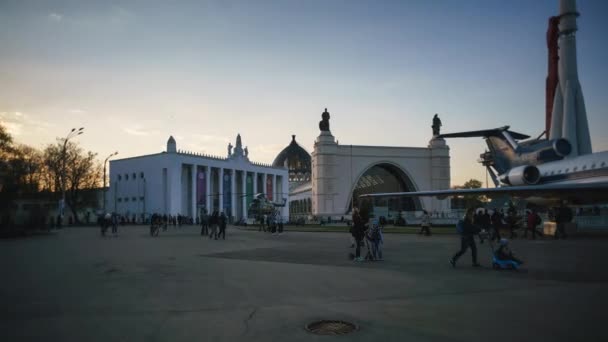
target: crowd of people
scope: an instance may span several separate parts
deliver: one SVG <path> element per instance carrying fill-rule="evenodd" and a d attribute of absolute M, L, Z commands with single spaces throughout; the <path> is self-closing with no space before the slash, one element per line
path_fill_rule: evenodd
<path fill-rule="evenodd" d="M 216 241 L 220 237 L 225 241 L 226 234 L 226 230 L 228 219 L 224 212 L 219 212 L 216 210 L 210 215 L 203 213 L 200 218 L 201 230 L 201 236 L 208 236 L 211 240 L 213 237 Z"/>
<path fill-rule="evenodd" d="M 269 214 L 262 214 L 257 216 L 256 219 L 259 225 L 258 227 L 258 231 L 262 232 L 268 232 L 274 235 L 282 235 L 284 230 L 284 223 L 280 211 L 276 211 Z"/>

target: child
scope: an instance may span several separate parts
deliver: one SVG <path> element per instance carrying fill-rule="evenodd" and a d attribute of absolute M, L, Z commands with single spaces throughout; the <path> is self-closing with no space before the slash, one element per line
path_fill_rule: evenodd
<path fill-rule="evenodd" d="M 500 245 L 496 252 L 496 257 L 498 260 L 505 261 L 511 261 L 516 263 L 520 265 L 524 264 L 521 260 L 516 258 L 513 253 L 510 249 L 508 240 L 506 238 L 502 238 L 499 243 Z"/>

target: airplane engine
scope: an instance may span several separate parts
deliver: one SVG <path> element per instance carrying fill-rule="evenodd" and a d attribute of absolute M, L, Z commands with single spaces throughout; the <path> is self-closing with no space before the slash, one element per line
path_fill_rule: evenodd
<path fill-rule="evenodd" d="M 543 162 L 557 160 L 561 159 L 569 155 L 572 151 L 572 147 L 568 140 L 561 138 L 552 141 L 552 145 L 542 150 L 537 151 L 537 160 Z"/>
<path fill-rule="evenodd" d="M 505 174 L 500 177 L 501 182 L 514 186 L 519 185 L 533 185 L 538 183 L 541 177 L 540 172 L 536 166 L 527 165 L 513 168 Z"/>

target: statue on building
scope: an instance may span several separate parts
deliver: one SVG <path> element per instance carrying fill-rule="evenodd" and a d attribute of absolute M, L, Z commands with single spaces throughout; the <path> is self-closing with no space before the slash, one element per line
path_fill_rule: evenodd
<path fill-rule="evenodd" d="M 435 114 L 433 118 L 432 131 L 433 129 L 433 136 L 436 136 L 440 134 L 440 128 L 442 125 L 440 118 L 439 119 L 438 114 Z"/>
<path fill-rule="evenodd" d="M 319 123 L 319 128 L 322 132 L 325 131 L 330 131 L 329 121 L 330 117 L 330 115 L 326 107 L 325 110 L 322 114 L 322 119 Z"/>
<path fill-rule="evenodd" d="M 238 149 L 242 148 L 242 145 L 241 138 L 240 134 L 237 134 L 236 143 L 236 148 Z"/>
<path fill-rule="evenodd" d="M 248 155 L 248 149 L 246 146 L 244 149 L 244 155 L 247 159 Z"/>
<path fill-rule="evenodd" d="M 233 145 L 230 143 L 228 145 L 228 156 L 231 156 L 232 154 Z"/>

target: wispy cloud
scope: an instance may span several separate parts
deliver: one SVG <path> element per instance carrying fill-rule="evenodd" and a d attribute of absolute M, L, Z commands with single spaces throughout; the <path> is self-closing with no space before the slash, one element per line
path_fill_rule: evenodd
<path fill-rule="evenodd" d="M 214 135 L 206 134 L 192 134 L 192 139 L 194 140 L 198 140 L 204 142 L 220 142 L 227 143 L 231 140 L 223 136 Z"/>
<path fill-rule="evenodd" d="M 160 133 L 158 130 L 152 130 L 146 129 L 142 127 L 139 125 L 133 125 L 135 126 L 127 127 L 123 127 L 122 130 L 126 133 L 130 135 L 139 136 L 145 136 L 156 135 Z"/>
<path fill-rule="evenodd" d="M 26 131 L 35 131 L 37 132 L 45 130 L 56 125 L 49 122 L 32 118 L 31 115 L 18 111 L 12 112 L 0 112 L 0 120 L 7 129 L 10 134 L 14 136 L 18 136 L 22 135 Z"/>
<path fill-rule="evenodd" d="M 284 144 L 261 144 L 259 145 L 255 145 L 249 148 L 250 153 L 249 158 L 256 161 L 263 162 L 272 163 L 278 154 L 285 146 Z"/>
<path fill-rule="evenodd" d="M 54 22 L 61 22 L 63 19 L 63 15 L 53 12 L 48 15 L 48 19 Z"/>

